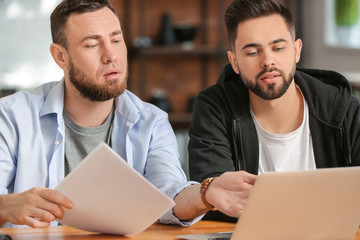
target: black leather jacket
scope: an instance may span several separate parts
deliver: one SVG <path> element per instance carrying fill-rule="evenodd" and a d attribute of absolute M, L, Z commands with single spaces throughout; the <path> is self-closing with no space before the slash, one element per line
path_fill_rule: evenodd
<path fill-rule="evenodd" d="M 198 95 L 195 105 L 192 122 L 189 133 L 190 137 L 189 148 L 189 166 L 191 179 L 200 182 L 207 177 L 216 176 L 228 171 L 244 170 L 254 174 L 258 173 L 259 154 L 257 134 L 250 112 L 248 90 L 241 81 L 240 76 L 235 73 L 229 63 L 224 69 L 218 80 L 217 84 L 206 89 Z M 359 100 L 352 95 L 350 84 L 344 77 L 336 72 L 310 69 L 298 69 L 295 75 L 295 82 L 300 88 L 308 104 L 309 110 L 309 123 L 313 143 L 314 155 L 317 168 L 355 166 L 360 166 L 360 115 Z"/>

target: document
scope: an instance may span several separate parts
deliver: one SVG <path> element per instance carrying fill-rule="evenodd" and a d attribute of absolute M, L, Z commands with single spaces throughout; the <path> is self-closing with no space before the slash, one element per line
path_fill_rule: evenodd
<path fill-rule="evenodd" d="M 132 168 L 105 143 L 101 143 L 58 185 L 55 189 L 70 199 L 74 204 L 74 208 L 70 210 L 66 209 L 64 218 L 58 221 L 63 224 L 82 230 L 112 234 L 127 235 L 133 235 L 142 232 L 156 221 L 175 205 L 173 201 Z"/>

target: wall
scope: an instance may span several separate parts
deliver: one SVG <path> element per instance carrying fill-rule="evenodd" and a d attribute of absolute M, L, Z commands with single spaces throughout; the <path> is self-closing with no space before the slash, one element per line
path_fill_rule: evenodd
<path fill-rule="evenodd" d="M 303 8 L 303 43 L 302 66 L 311 68 L 330 69 L 344 73 L 351 72 L 360 72 L 360 49 L 327 46 L 324 42 L 325 28 L 325 0 L 302 0 L 304 5 Z"/>

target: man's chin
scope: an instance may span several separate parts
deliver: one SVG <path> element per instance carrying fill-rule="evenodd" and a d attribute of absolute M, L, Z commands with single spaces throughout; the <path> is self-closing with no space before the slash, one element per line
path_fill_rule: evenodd
<path fill-rule="evenodd" d="M 126 88 L 124 87 L 117 87 L 113 89 L 107 89 L 101 92 L 99 91 L 85 92 L 81 92 L 83 97 L 93 102 L 102 102 L 110 100 L 120 96 L 121 95 L 125 92 Z"/>
<path fill-rule="evenodd" d="M 107 80 L 107 84 L 110 86 L 120 84 L 121 81 L 122 83 L 122 80 L 120 79 L 110 79 L 112 80 Z"/>

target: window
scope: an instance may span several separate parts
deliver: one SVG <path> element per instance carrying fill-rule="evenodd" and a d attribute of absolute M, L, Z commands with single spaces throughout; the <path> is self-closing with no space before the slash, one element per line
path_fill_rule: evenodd
<path fill-rule="evenodd" d="M 51 43 L 50 20 L 50 13 L 61 0 L 0 0 L 0 30 L 1 34 L 0 43 L 0 89 L 19 89 L 32 88 L 45 82 L 59 80 L 63 77 L 63 71 L 58 67 L 52 58 L 49 49 Z"/>
<path fill-rule="evenodd" d="M 325 44 L 329 46 L 337 47 L 352 48 L 360 48 L 360 0 L 350 0 L 353 1 L 357 1 L 357 15 L 358 15 L 356 23 L 349 26 L 337 26 L 336 21 L 335 5 L 336 0 L 326 0 L 325 3 Z M 347 1 L 341 0 L 339 2 L 346 4 Z M 352 12 L 354 13 L 354 8 Z M 347 18 L 349 15 L 347 13 Z M 356 8 L 355 11 L 356 14 Z"/>

